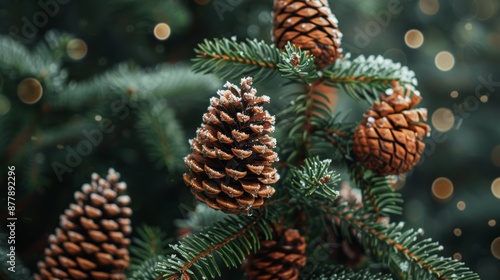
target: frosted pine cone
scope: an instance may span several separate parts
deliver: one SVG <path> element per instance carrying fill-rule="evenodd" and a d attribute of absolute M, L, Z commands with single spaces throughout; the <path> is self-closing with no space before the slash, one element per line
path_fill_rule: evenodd
<path fill-rule="evenodd" d="M 241 89 L 230 83 L 226 83 L 227 89 L 218 91 L 219 98 L 212 98 L 208 111 L 203 117 L 203 124 L 197 131 L 197 137 L 190 141 L 193 152 L 185 158 L 186 166 L 192 171 L 183 175 L 184 183 L 191 188 L 192 194 L 200 201 L 204 202 L 212 208 L 234 214 L 249 213 L 253 209 L 259 208 L 263 203 L 265 199 L 271 196 L 276 192 L 271 185 L 277 182 L 279 177 L 272 165 L 279 155 L 272 150 L 276 144 L 276 140 L 267 134 L 273 132 L 275 119 L 268 112 L 263 110 L 262 105 L 270 102 L 269 96 L 256 96 L 256 90 L 252 86 L 252 77 L 241 79 Z"/>
<path fill-rule="evenodd" d="M 333 64 L 336 59 L 340 57 L 342 53 L 341 42 L 342 34 L 338 28 L 338 22 L 331 10 L 327 0 L 274 0 L 274 31 L 273 29 L 274 42 L 277 47 L 282 48 L 290 41 L 295 46 L 308 51 L 315 56 L 315 61 L 319 69 L 321 69 L 328 65 Z"/>
<path fill-rule="evenodd" d="M 305 255 L 307 244 L 304 237 L 300 235 L 299 231 L 294 229 L 289 229 L 285 230 L 282 228 L 276 230 L 272 240 L 266 241 L 261 241 L 261 248 L 255 253 L 248 256 L 243 265 L 247 279 L 257 280 L 280 279 L 295 280 L 299 278 L 299 269 L 305 266 L 306 260 L 306 255 Z"/>
<path fill-rule="evenodd" d="M 392 174 L 396 175 L 407 172 L 413 168 L 418 162 L 425 147 L 425 143 L 421 140 L 430 133 L 430 127 L 425 123 L 427 116 L 427 110 L 422 108 L 420 109 L 413 109 L 422 99 L 419 92 L 409 85 L 402 86 L 395 84 L 392 89 L 387 90 L 386 93 L 381 95 L 380 102 L 376 101 L 372 107 L 364 114 L 364 119 L 358 126 L 355 133 L 353 148 L 354 154 L 361 162 L 365 168 L 376 171 L 379 175 L 384 176 Z"/>
<path fill-rule="evenodd" d="M 60 219 L 60 227 L 56 229 L 56 233 L 49 236 L 50 247 L 45 249 L 45 261 L 38 262 L 39 274 L 35 274 L 35 280 L 48 279 L 125 279 L 124 270 L 129 266 L 129 253 L 127 248 L 130 243 L 129 235 L 132 231 L 130 217 L 133 211 L 128 206 L 130 202 L 130 197 L 122 193 L 126 190 L 126 184 L 118 181 L 120 175 L 111 168 L 105 179 L 94 173 L 91 184 L 84 184 L 81 191 L 75 193 L 76 204 L 71 204 Z"/>

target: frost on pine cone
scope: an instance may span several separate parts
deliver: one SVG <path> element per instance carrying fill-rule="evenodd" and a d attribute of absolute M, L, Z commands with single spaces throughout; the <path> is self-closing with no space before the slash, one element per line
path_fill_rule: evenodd
<path fill-rule="evenodd" d="M 120 175 L 110 168 L 106 180 L 94 173 L 90 184 L 84 184 L 81 191 L 75 193 L 76 202 L 69 207 L 60 218 L 60 224 L 55 233 L 49 236 L 50 247 L 45 249 L 45 261 L 38 262 L 39 274 L 35 274 L 35 279 L 125 279 L 124 270 L 129 266 L 129 253 L 127 248 L 130 243 L 129 235 L 132 231 L 130 217 L 133 211 L 128 206 L 130 202 L 130 197 L 122 193 L 126 190 L 126 184 L 118 181 Z"/>
<path fill-rule="evenodd" d="M 263 110 L 262 105 L 270 102 L 269 96 L 256 96 L 256 90 L 252 86 L 252 78 L 248 77 L 241 80 L 241 89 L 230 83 L 226 83 L 227 89 L 218 91 L 219 98 L 212 97 L 208 112 L 203 115 L 203 124 L 197 131 L 197 137 L 190 141 L 193 152 L 185 158 L 186 166 L 192 171 L 183 175 L 184 183 L 191 188 L 192 194 L 200 201 L 214 209 L 235 214 L 248 213 L 253 209 L 259 208 L 263 203 L 265 199 L 271 196 L 276 192 L 271 185 L 277 182 L 279 177 L 272 165 L 279 155 L 272 150 L 276 144 L 275 139 L 267 135 L 274 131 L 274 119 L 268 112 Z"/>
<path fill-rule="evenodd" d="M 321 69 L 328 65 L 333 64 L 336 59 L 340 57 L 342 53 L 341 44 L 342 33 L 338 30 L 338 22 L 334 14 L 332 13 L 327 0 L 274 0 L 274 27 L 273 32 L 274 42 L 277 47 L 282 48 L 290 41 L 295 46 L 308 51 L 315 56 L 316 65 Z"/>
<path fill-rule="evenodd" d="M 360 123 L 355 132 L 353 148 L 354 154 L 361 162 L 365 168 L 376 171 L 379 175 L 384 176 L 392 174 L 396 175 L 407 172 L 413 168 L 418 162 L 426 144 L 421 140 L 430 133 L 430 127 L 425 123 L 427 116 L 427 110 L 422 108 L 418 109 L 413 109 L 422 99 L 419 92 L 409 85 L 402 86 L 395 84 L 392 89 L 388 89 L 385 94 L 381 94 L 380 101 L 376 101 L 372 107 L 364 114 L 364 120 Z"/>
<path fill-rule="evenodd" d="M 243 264 L 246 276 L 246 279 L 259 280 L 281 279 L 294 280 L 299 279 L 299 269 L 305 266 L 306 258 L 305 254 L 307 245 L 304 237 L 300 235 L 299 231 L 295 229 L 287 229 L 279 228 L 274 232 L 273 240 L 261 241 L 261 247 L 256 253 L 249 255 Z"/>

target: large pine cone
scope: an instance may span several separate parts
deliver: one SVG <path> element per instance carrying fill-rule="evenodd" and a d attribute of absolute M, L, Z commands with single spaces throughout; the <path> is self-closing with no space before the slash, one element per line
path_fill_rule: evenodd
<path fill-rule="evenodd" d="M 425 143 L 421 140 L 430 133 L 430 127 L 421 121 L 426 121 L 427 115 L 427 110 L 422 108 L 418 109 L 411 109 L 419 103 L 422 98 L 419 92 L 409 85 L 402 86 L 395 84 L 392 89 L 387 90 L 386 93 L 381 95 L 380 102 L 376 101 L 372 107 L 364 114 L 364 119 L 358 126 L 354 136 L 354 141 L 353 148 L 354 154 L 360 161 L 365 168 L 376 171 L 379 175 L 384 176 L 391 174 L 396 175 L 407 172 L 413 168 L 418 162 L 425 147 Z"/>
<path fill-rule="evenodd" d="M 49 236 L 50 247 L 45 249 L 45 261 L 38 262 L 39 274 L 35 274 L 35 280 L 47 279 L 125 279 L 124 269 L 129 266 L 129 254 L 127 248 L 130 243 L 129 235 L 132 231 L 130 217 L 133 211 L 128 206 L 130 202 L 130 197 L 122 194 L 126 189 L 126 184 L 118 181 L 120 175 L 110 168 L 106 180 L 96 174 L 92 174 L 92 183 L 82 185 L 82 192 L 76 191 L 75 196 L 76 204 L 71 204 L 60 219 L 60 227 L 56 229 L 56 233 Z"/>
<path fill-rule="evenodd" d="M 273 240 L 265 241 L 261 241 L 261 248 L 255 253 L 248 256 L 243 265 L 247 279 L 258 280 L 280 279 L 295 280 L 299 278 L 299 269 L 305 266 L 306 258 L 305 254 L 307 245 L 304 237 L 295 229 L 289 229 L 285 230 L 281 228 L 276 230 Z"/>
<path fill-rule="evenodd" d="M 341 42 L 342 34 L 338 28 L 338 22 L 334 14 L 332 13 L 327 0 L 274 0 L 274 28 L 273 33 L 275 45 L 280 48 L 284 48 L 288 41 L 304 50 L 308 50 L 315 58 L 316 65 L 321 69 L 328 65 L 333 64 L 336 59 L 340 57 L 342 53 Z"/>
<path fill-rule="evenodd" d="M 226 83 L 227 90 L 218 91 L 220 98 L 212 98 L 208 111 L 203 117 L 203 124 L 197 131 L 197 137 L 190 141 L 193 152 L 185 158 L 185 162 L 191 172 L 183 175 L 184 182 L 191 187 L 191 191 L 194 196 L 214 209 L 236 214 L 249 213 L 253 209 L 259 208 L 263 203 L 265 198 L 272 196 L 276 191 L 270 185 L 277 182 L 279 177 L 272 165 L 278 156 L 273 150 L 276 144 L 275 139 L 267 135 L 274 131 L 274 119 L 268 112 L 263 110 L 261 105 L 269 103 L 269 96 L 256 96 L 256 90 L 252 86 L 252 78 L 248 77 L 241 80 L 241 89 L 230 83 Z"/>

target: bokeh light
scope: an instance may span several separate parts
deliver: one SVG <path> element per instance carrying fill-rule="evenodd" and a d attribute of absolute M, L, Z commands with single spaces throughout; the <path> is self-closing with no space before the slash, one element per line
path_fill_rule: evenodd
<path fill-rule="evenodd" d="M 438 177 L 440 178 L 435 179 L 432 185 L 432 193 L 433 197 L 439 200 L 444 201 L 448 200 L 452 195 L 453 193 L 453 183 L 448 178 L 442 177 Z"/>
<path fill-rule="evenodd" d="M 413 48 L 418 48 L 422 45 L 424 41 L 424 37 L 422 33 L 418 30 L 414 29 L 410 29 L 412 30 L 407 31 L 405 35 L 405 42 L 408 47 Z"/>
<path fill-rule="evenodd" d="M 75 60 L 79 60 L 84 58 L 86 55 L 88 51 L 88 49 L 87 45 L 83 40 L 79 39 L 73 39 L 68 42 L 68 43 L 66 47 L 66 50 L 69 57 Z"/>
<path fill-rule="evenodd" d="M 455 122 L 455 118 L 453 113 L 450 109 L 446 108 L 440 108 L 435 111 L 434 111 L 432 115 L 431 122 L 432 124 L 435 129 L 441 132 L 446 132 L 450 130 L 453 126 Z"/>
<path fill-rule="evenodd" d="M 404 174 L 400 174 L 398 175 L 392 175 L 388 176 L 388 178 L 393 189 L 398 190 L 402 189 L 404 186 L 406 182 L 406 175 Z"/>
<path fill-rule="evenodd" d="M 95 121 L 99 121 L 98 122 L 102 120 L 102 116 L 100 115 L 95 115 Z"/>
<path fill-rule="evenodd" d="M 39 81 L 33 78 L 26 78 L 20 82 L 17 89 L 17 93 L 19 98 L 23 103 L 28 104 L 33 104 L 40 100 L 43 94 L 43 89 Z"/>
<path fill-rule="evenodd" d="M 437 0 L 420 0 L 419 3 L 419 7 L 422 12 L 427 15 L 432 15 L 436 14 L 439 10 L 439 1 Z"/>
<path fill-rule="evenodd" d="M 461 201 L 457 202 L 457 208 L 461 211 L 465 210 L 466 206 L 466 203 L 464 201 Z"/>
<path fill-rule="evenodd" d="M 435 64 L 438 69 L 442 71 L 448 71 L 452 69 L 455 63 L 455 59 L 453 55 L 450 52 L 446 51 L 441 51 L 436 55 L 435 60 Z"/>
<path fill-rule="evenodd" d="M 491 186 L 491 190 L 493 194 L 496 198 L 500 199 L 500 177 L 498 177 L 492 182 Z"/>
<path fill-rule="evenodd" d="M 7 114 L 10 110 L 11 106 L 10 100 L 4 95 L 0 95 L 0 116 Z"/>
<path fill-rule="evenodd" d="M 480 101 L 484 103 L 488 102 L 489 98 L 487 95 L 484 95 L 480 97 Z"/>
<path fill-rule="evenodd" d="M 495 166 L 500 168 L 500 144 L 494 147 L 491 153 L 491 157 L 492 161 Z"/>
<path fill-rule="evenodd" d="M 457 98 L 459 95 L 458 91 L 452 91 L 450 94 L 451 97 L 453 98 Z"/>
<path fill-rule="evenodd" d="M 498 259 L 500 259 L 500 237 L 496 237 L 491 244 L 491 251 L 494 257 Z"/>
<path fill-rule="evenodd" d="M 453 254 L 453 258 L 457 260 L 457 261 L 461 261 L 462 257 L 461 253 L 457 252 Z"/>
<path fill-rule="evenodd" d="M 171 31 L 170 27 L 168 24 L 164 23 L 158 23 L 154 28 L 154 34 L 157 39 L 161 40 L 165 40 L 170 37 Z"/>
<path fill-rule="evenodd" d="M 494 227 L 496 224 L 496 220 L 494 219 L 492 219 L 488 221 L 488 225 L 491 227 Z"/>
<path fill-rule="evenodd" d="M 454 235 L 458 237 L 460 237 L 462 234 L 462 230 L 459 228 L 455 228 L 453 231 Z"/>
<path fill-rule="evenodd" d="M 497 9 L 496 9 L 494 1 L 490 0 L 473 0 L 472 2 L 472 6 L 471 8 L 474 13 L 474 15 L 475 19 L 484 21 L 490 19 L 495 13 Z"/>

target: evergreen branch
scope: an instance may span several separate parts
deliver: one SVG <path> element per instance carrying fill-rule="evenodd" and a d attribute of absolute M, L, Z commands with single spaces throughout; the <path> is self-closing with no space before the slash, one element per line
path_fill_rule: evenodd
<path fill-rule="evenodd" d="M 285 47 L 285 51 L 281 53 L 282 60 L 276 65 L 283 77 L 288 79 L 305 83 L 310 84 L 319 78 L 317 71 L 317 68 L 314 62 L 314 57 L 309 55 L 304 51 L 288 42 Z"/>
<path fill-rule="evenodd" d="M 140 227 L 137 230 L 138 237 L 133 238 L 133 242 L 130 248 L 131 256 L 130 267 L 127 273 L 130 279 L 153 279 L 159 276 L 159 272 L 155 271 L 156 264 L 164 258 L 163 255 L 167 254 L 169 240 L 165 236 L 163 232 L 158 227 L 150 227 L 145 225 Z"/>
<path fill-rule="evenodd" d="M 381 56 L 370 56 L 366 58 L 362 55 L 354 59 L 350 60 L 350 54 L 347 54 L 343 59 L 339 59 L 331 66 L 326 67 L 323 71 L 323 77 L 328 85 L 338 87 L 344 90 L 349 96 L 358 101 L 364 100 L 371 103 L 378 98 L 379 92 L 383 92 L 390 87 L 392 82 L 398 82 L 410 84 L 416 86 L 417 82 L 414 72 L 399 63 L 394 63 L 391 59 L 386 59 Z"/>
<path fill-rule="evenodd" d="M 392 187 L 388 178 L 386 177 L 380 177 L 370 170 L 360 167 L 358 163 L 354 163 L 350 166 L 353 181 L 361 187 L 363 194 L 363 202 L 368 211 L 372 212 L 380 216 L 389 216 L 390 214 L 399 215 L 403 214 L 401 205 L 403 201 L 401 194 L 395 191 Z"/>
<path fill-rule="evenodd" d="M 205 277 L 202 279 L 213 278 L 221 275 L 219 267 L 215 260 L 214 253 L 224 262 L 227 267 L 238 267 L 243 261 L 249 253 L 256 250 L 260 247 L 259 236 L 263 235 L 268 239 L 271 235 L 271 226 L 269 221 L 275 219 L 276 214 L 271 211 L 269 207 L 260 211 L 254 217 L 231 215 L 209 227 L 203 229 L 200 233 L 189 236 L 180 241 L 176 244 L 171 246 L 176 253 L 171 255 L 164 261 L 158 264 L 158 270 L 163 278 L 176 279 L 199 279 Z"/>
<path fill-rule="evenodd" d="M 183 163 L 178 160 L 188 153 L 188 149 L 183 131 L 177 121 L 172 110 L 163 102 L 150 104 L 149 106 L 143 107 L 139 110 L 138 128 L 142 133 L 139 134 L 148 148 L 151 158 L 159 162 L 164 162 L 168 169 L 172 171 L 182 167 Z"/>
<path fill-rule="evenodd" d="M 308 276 L 309 279 L 330 280 L 390 280 L 394 279 L 389 275 L 380 273 L 373 274 L 370 270 L 365 269 L 358 271 L 354 271 L 338 265 L 322 265 L 314 271 L 314 275 Z"/>
<path fill-rule="evenodd" d="M 340 179 L 340 175 L 328 169 L 332 160 L 327 159 L 327 160 L 320 161 L 319 157 L 305 159 L 303 167 L 297 168 L 291 168 L 291 182 L 289 191 L 294 198 L 308 205 L 315 207 L 319 204 L 331 204 L 340 193 L 335 188 Z"/>
<path fill-rule="evenodd" d="M 187 212 L 187 219 L 179 219 L 174 221 L 177 227 L 183 232 L 187 231 L 189 233 L 196 233 L 200 232 L 204 228 L 210 226 L 216 222 L 225 218 L 228 214 L 221 211 L 218 211 L 210 207 L 203 203 L 198 203 L 193 211 Z"/>
<path fill-rule="evenodd" d="M 252 76 L 255 81 L 261 81 L 272 77 L 275 71 L 271 71 L 276 68 L 277 64 L 281 61 L 280 57 L 281 51 L 274 46 L 261 41 L 247 39 L 246 42 L 239 42 L 233 37 L 231 40 L 226 38 L 221 39 L 207 40 L 200 44 L 196 50 L 197 57 L 193 59 L 194 64 L 193 67 L 194 71 L 206 74 L 213 74 L 222 79 L 232 80 L 247 76 Z"/>
<path fill-rule="evenodd" d="M 154 102 L 162 98 L 178 96 L 184 96 L 188 93 L 192 93 L 189 98 L 203 97 L 207 97 L 199 92 L 212 92 L 216 90 L 220 83 L 217 79 L 208 76 L 192 73 L 189 66 L 185 65 L 180 65 L 164 64 L 152 69 L 139 70 L 130 68 L 126 65 L 120 65 L 105 73 L 88 80 L 80 82 L 70 82 L 65 89 L 59 92 L 49 100 L 50 107 L 65 109 L 76 109 L 85 106 L 94 106 L 97 104 L 107 104 L 109 103 L 113 112 L 120 111 L 124 106 L 129 105 L 134 106 L 133 102 L 141 100 L 147 100 Z"/>
<path fill-rule="evenodd" d="M 376 223 L 368 221 L 364 218 L 365 210 L 361 209 L 357 211 L 346 210 L 347 205 L 343 204 L 335 209 L 332 209 L 332 213 L 341 219 L 341 232 L 348 232 L 348 228 L 352 227 L 361 235 L 360 239 L 366 251 L 387 265 L 397 275 L 404 279 L 426 279 L 449 280 L 453 279 L 474 280 L 479 279 L 479 276 L 471 271 L 461 263 L 453 259 L 440 257 L 434 254 L 443 249 L 437 242 L 434 242 L 430 239 L 418 240 L 423 231 L 410 229 L 403 232 L 404 223 L 392 224 L 387 226 L 382 223 Z M 391 257 L 395 253 L 402 259 L 407 261 L 395 263 Z M 393 269 L 395 264 L 398 269 Z"/>

